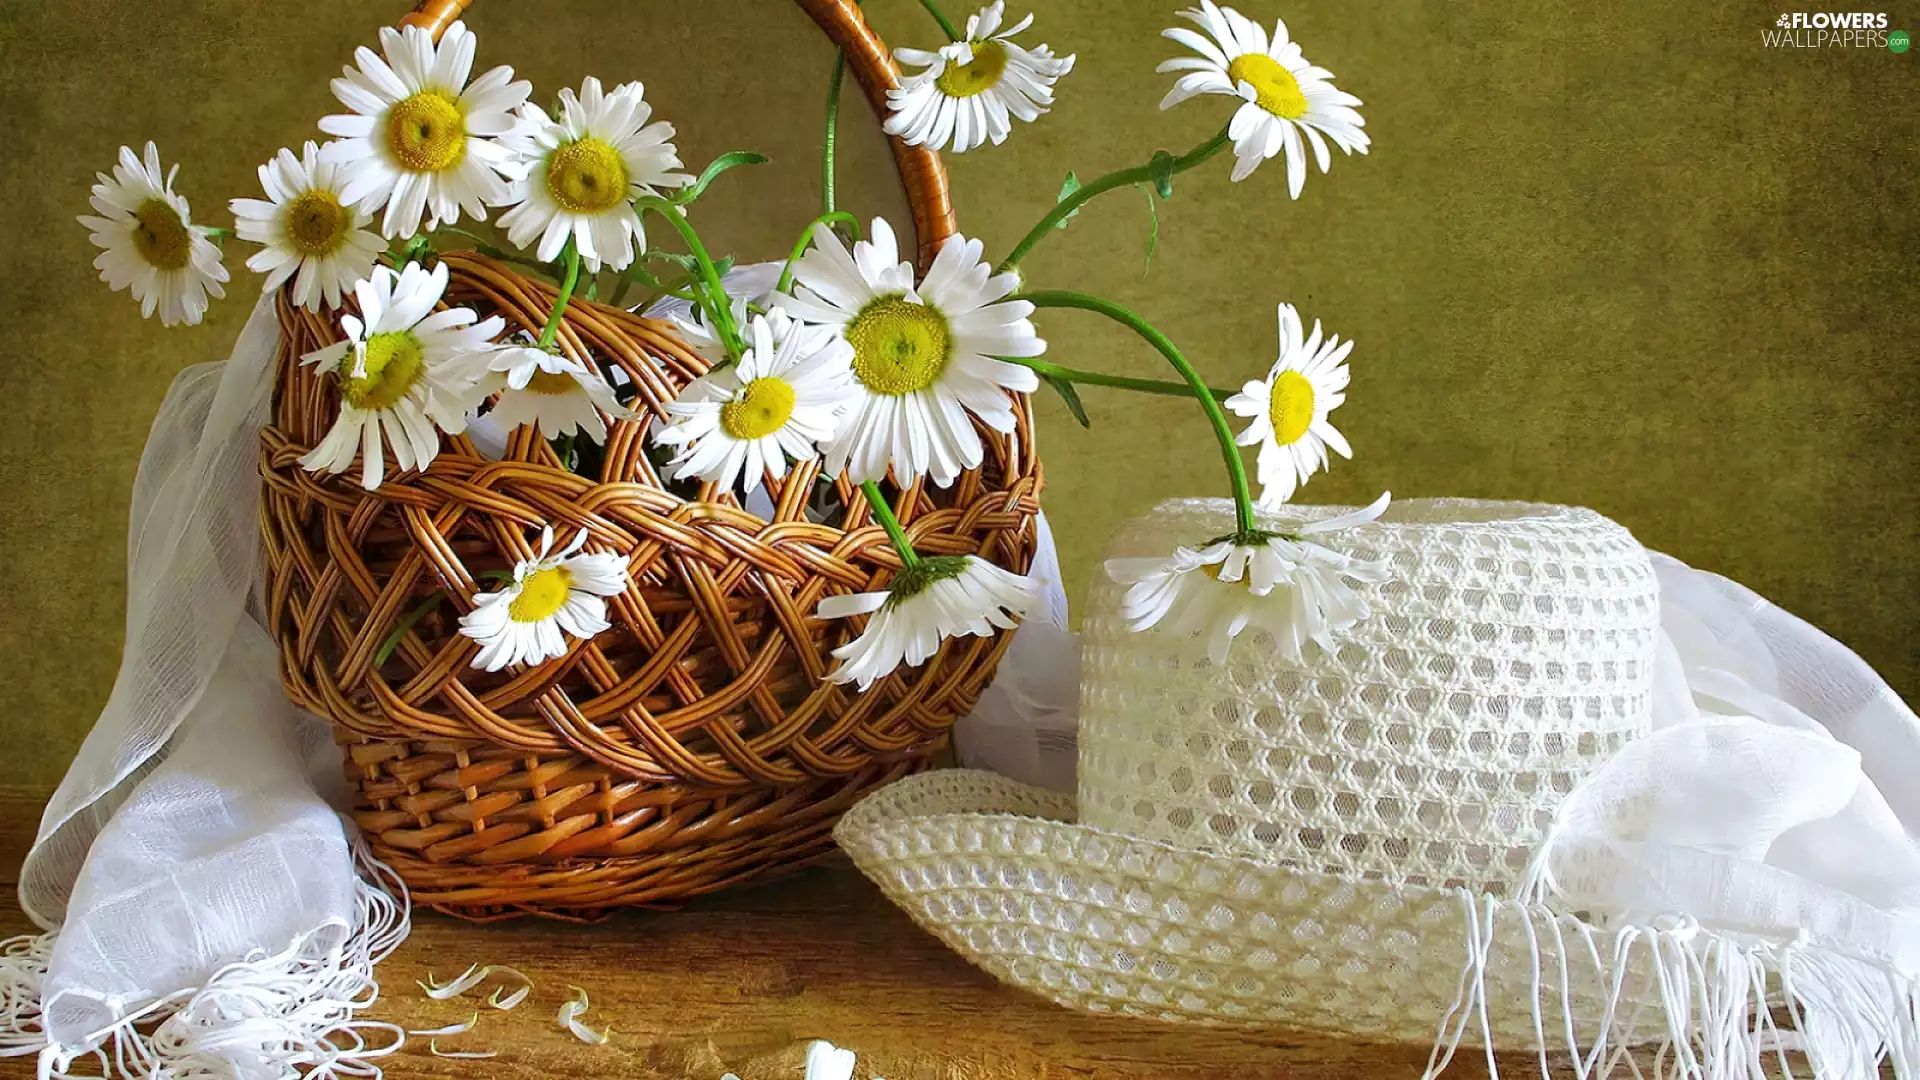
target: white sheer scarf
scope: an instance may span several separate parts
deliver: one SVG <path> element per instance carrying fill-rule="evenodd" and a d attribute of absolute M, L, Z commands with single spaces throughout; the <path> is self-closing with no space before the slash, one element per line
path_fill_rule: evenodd
<path fill-rule="evenodd" d="M 137 476 L 130 514 L 126 637 L 122 662 L 109 702 L 48 806 L 21 875 L 20 904 L 46 934 L 9 941 L 0 960 L 0 1054 L 38 1054 L 41 1076 L 63 1076 L 83 1054 L 98 1056 L 98 1075 L 272 1077 L 378 1073 L 367 1062 L 404 1038 L 398 1028 L 353 1020 L 377 992 L 372 966 L 406 936 L 406 909 L 370 864 L 356 868 L 354 841 L 315 783 L 338 783 L 339 765 L 325 726 L 293 709 L 277 685 L 278 652 L 247 602 L 262 572 L 258 525 L 260 430 L 269 408 L 278 326 L 271 293 L 262 296 L 228 360 L 190 367 L 176 378 L 155 421 Z"/>

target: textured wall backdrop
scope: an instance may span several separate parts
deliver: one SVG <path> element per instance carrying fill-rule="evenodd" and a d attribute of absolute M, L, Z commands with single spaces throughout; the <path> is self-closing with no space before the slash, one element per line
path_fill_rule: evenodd
<path fill-rule="evenodd" d="M 1217 384 L 1236 385 L 1272 361 L 1274 302 L 1287 299 L 1357 342 L 1349 403 L 1336 416 L 1358 455 L 1304 489 L 1306 501 L 1353 502 L 1376 494 L 1493 496 L 1583 503 L 1618 518 L 1650 545 L 1745 582 L 1857 648 L 1908 696 L 1920 691 L 1913 609 L 1920 598 L 1920 461 L 1913 435 L 1920 379 L 1911 325 L 1919 283 L 1920 51 L 1765 49 L 1760 36 L 1778 12 L 1753 0 L 1732 3 L 1247 0 L 1250 15 L 1284 16 L 1309 55 L 1365 101 L 1373 155 L 1340 161 L 1291 203 L 1278 166 L 1231 186 L 1226 160 L 1179 179 L 1148 269 L 1146 199 L 1122 192 L 1092 206 L 1026 264 L 1033 283 L 1082 288 L 1133 303 L 1186 346 Z M 126 499 L 147 426 L 176 370 L 224 354 L 252 302 L 249 275 L 230 254 L 235 292 L 203 327 L 165 332 L 94 280 L 81 213 L 90 180 L 122 144 L 157 139 L 201 222 L 224 223 L 227 197 L 257 194 L 252 168 L 334 108 L 325 83 L 403 0 L 264 5 L 256 0 L 0 0 L 0 326 L 4 326 L 0 437 L 0 645 L 9 675 L 0 784 L 51 786 L 106 698 L 119 655 Z M 510 62 L 535 81 L 542 101 L 591 72 L 610 82 L 638 78 L 694 163 L 736 146 L 766 150 L 777 164 L 729 176 L 698 213 L 710 241 L 748 257 L 773 258 L 814 206 L 818 115 L 831 54 L 805 17 L 783 0 L 587 4 L 483 0 L 472 14 L 483 66 Z M 1151 69 L 1177 49 L 1155 36 L 1185 0 L 1035 0 L 1042 40 L 1080 56 L 1055 112 L 1010 141 L 951 161 L 962 226 L 1000 253 L 1046 209 L 1069 166 L 1085 177 L 1202 141 L 1227 116 L 1224 98 L 1156 112 L 1168 80 Z M 1086 390 L 1094 430 L 1082 432 L 1051 397 L 1039 404 L 1050 508 L 1076 597 L 1115 524 L 1166 496 L 1222 492 L 1216 457 L 1192 403 Z M 1041 325 L 1059 362 L 1149 376 L 1157 359 L 1125 334 L 1079 313 L 1053 312 Z M 863 107 L 849 97 L 842 206 L 904 220 L 882 145 Z M 938 32 L 909 0 L 872 0 L 872 21 L 894 43 L 934 44 Z"/>

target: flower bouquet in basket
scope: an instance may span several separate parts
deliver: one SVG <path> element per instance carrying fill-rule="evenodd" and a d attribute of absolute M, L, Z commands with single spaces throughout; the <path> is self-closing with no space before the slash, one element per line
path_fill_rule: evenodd
<path fill-rule="evenodd" d="M 1178 77 L 1161 107 L 1211 95 L 1234 100 L 1216 137 L 1082 183 L 1070 172 L 1054 207 L 998 261 L 955 229 L 937 150 L 972 151 L 1043 115 L 1075 57 L 1056 55 L 996 1 L 957 26 L 928 1 L 947 44 L 887 53 L 850 0 L 800 0 L 838 47 L 824 119 L 821 206 L 779 262 L 740 267 L 702 242 L 702 195 L 763 156 L 738 150 L 690 168 L 640 82 L 584 81 L 543 102 L 506 66 L 476 69 L 476 36 L 439 0 L 358 51 L 331 86 L 341 111 L 317 119 L 326 140 L 280 151 L 259 169 L 262 197 L 233 199 L 234 228 L 198 226 L 152 144 L 99 179 L 89 217 L 103 278 L 167 324 L 198 322 L 227 279 L 222 245 L 245 244 L 277 311 L 280 347 L 260 450 L 266 617 L 293 702 L 332 721 L 345 748 L 359 825 L 420 901 L 474 915 L 669 902 L 825 851 L 836 816 L 866 790 L 924 766 L 981 692 L 1039 589 L 1031 578 L 1041 477 L 1027 396 L 1047 382 L 1081 418 L 1078 386 L 1191 396 L 1220 444 L 1236 511 L 1232 526 L 1111 567 L 1134 629 L 1204 637 L 1215 663 L 1250 628 L 1295 656 L 1364 612 L 1353 585 L 1381 580 L 1382 566 L 1333 552 L 1314 537 L 1379 517 L 1387 496 L 1364 510 L 1285 529 L 1261 521 L 1347 445 L 1328 417 L 1344 401 L 1351 345 L 1280 304 L 1278 362 L 1235 394 L 1214 390 L 1170 338 L 1120 303 L 1023 281 L 1020 262 L 1093 198 L 1129 186 L 1169 199 L 1176 176 L 1233 149 L 1236 182 L 1282 154 L 1290 195 L 1300 197 L 1309 165 L 1369 148 L 1358 105 L 1286 35 L 1205 0 L 1167 35 L 1191 52 L 1160 66 Z M 914 213 L 915 243 L 836 204 L 833 155 L 841 82 L 849 68 L 885 122 Z M 1052 314 L 1108 317 L 1135 331 L 1173 369 L 1168 380 L 1125 379 L 1044 360 Z M 1258 502 L 1240 455 L 1258 445 Z"/>

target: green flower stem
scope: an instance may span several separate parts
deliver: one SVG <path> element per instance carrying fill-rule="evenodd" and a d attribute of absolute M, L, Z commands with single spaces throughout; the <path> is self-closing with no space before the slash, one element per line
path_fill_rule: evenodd
<path fill-rule="evenodd" d="M 1191 386 L 1185 382 L 1124 377 L 1066 367 L 1034 358 L 997 357 L 1002 360 L 1029 368 L 1042 376 L 1078 384 L 1093 385 L 1171 396 L 1190 397 L 1194 392 Z M 1232 396 L 1236 391 L 1210 387 L 1208 391 L 1216 400 L 1223 401 Z"/>
<path fill-rule="evenodd" d="M 734 324 L 728 298 L 718 270 L 699 237 L 680 208 L 666 199 L 655 196 L 647 196 L 635 201 L 636 207 L 643 211 L 649 209 L 667 219 L 681 236 L 700 269 L 704 285 L 705 307 L 730 357 L 736 359 L 746 351 L 738 329 Z"/>
<path fill-rule="evenodd" d="M 622 274 L 616 277 L 614 287 L 608 302 L 611 307 L 622 307 L 626 296 L 633 283 L 633 279 Z"/>
<path fill-rule="evenodd" d="M 569 239 L 562 254 L 566 264 L 566 270 L 549 317 L 539 336 L 536 347 L 544 350 L 552 347 L 557 337 L 562 318 L 578 282 L 581 260 L 573 241 Z"/>
<path fill-rule="evenodd" d="M 700 302 L 696 294 L 683 288 L 664 282 L 647 270 L 640 261 L 636 261 L 620 274 L 619 287 L 611 301 L 614 306 L 620 306 L 620 301 L 625 295 L 629 286 L 636 281 L 646 286 L 659 295 L 669 296 L 696 304 Z"/>
<path fill-rule="evenodd" d="M 937 23 L 950 41 L 962 41 L 962 36 L 955 26 L 940 8 L 934 0 L 920 0 L 921 4 Z"/>
<path fill-rule="evenodd" d="M 829 211 L 811 221 L 793 246 L 784 266 L 776 291 L 782 293 L 790 292 L 795 272 L 795 265 L 802 256 L 811 238 L 814 225 L 841 223 L 847 225 L 857 240 L 859 236 L 858 220 L 852 214 L 841 211 Z"/>
<path fill-rule="evenodd" d="M 1084 185 L 1057 203 L 1026 235 L 996 268 L 995 273 L 1005 273 L 1015 268 L 1041 240 L 1055 231 L 1057 225 L 1094 197 L 1114 189 L 1151 181 L 1153 177 L 1153 165 L 1150 163 L 1110 173 Z M 1173 174 L 1185 171 L 1206 161 L 1230 144 L 1227 128 L 1223 128 L 1217 135 L 1186 154 L 1172 159 L 1170 169 Z"/>
<path fill-rule="evenodd" d="M 1225 414 L 1213 392 L 1169 338 L 1131 310 L 1113 302 L 1076 292 L 1053 290 L 1015 294 L 1040 308 L 1073 308 L 1101 314 L 1131 329 L 1156 348 L 1183 377 L 1190 393 L 1200 401 L 1214 430 L 1232 485 L 1239 531 L 1243 533 L 1258 532 L 1250 489 L 1244 463 Z"/>
<path fill-rule="evenodd" d="M 481 250 L 483 254 L 488 253 L 488 249 L 498 250 L 491 240 L 467 229 L 449 225 L 442 225 L 433 231 L 437 235 L 442 233 L 460 236 L 475 242 L 477 250 Z"/>
<path fill-rule="evenodd" d="M 822 156 L 823 214 L 830 215 L 835 212 L 836 158 L 837 120 L 846 65 L 846 56 L 844 49 L 837 51 L 834 66 L 830 78 L 826 104 Z"/>
<path fill-rule="evenodd" d="M 464 228 L 443 225 L 434 231 L 433 235 L 449 234 L 466 238 L 475 244 L 474 250 L 487 257 L 514 264 L 523 265 L 550 275 L 552 267 L 550 263 L 546 263 L 501 249 L 487 238 Z"/>
<path fill-rule="evenodd" d="M 385 664 L 406 634 L 445 600 L 448 591 L 441 589 L 434 591 L 418 605 L 403 615 L 393 630 L 383 641 L 376 652 L 374 663 L 376 668 Z M 504 570 L 482 571 L 477 577 L 483 580 L 512 580 L 513 572 Z"/>
<path fill-rule="evenodd" d="M 918 566 L 920 562 L 903 528 L 875 482 L 869 481 L 862 484 L 862 490 L 876 517 L 884 528 L 893 546 L 900 556 L 904 567 L 910 569 Z"/>

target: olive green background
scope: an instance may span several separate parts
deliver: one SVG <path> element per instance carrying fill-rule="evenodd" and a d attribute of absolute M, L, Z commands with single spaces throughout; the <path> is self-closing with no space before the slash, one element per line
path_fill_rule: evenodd
<path fill-rule="evenodd" d="M 1920 467 L 1912 427 L 1920 390 L 1915 348 L 1920 55 L 1879 49 L 1767 50 L 1760 37 L 1779 12 L 1761 4 L 1249 1 L 1250 15 L 1283 15 L 1309 55 L 1364 100 L 1373 154 L 1339 160 L 1291 202 L 1278 163 L 1233 186 L 1226 157 L 1178 179 L 1147 268 L 1148 199 L 1126 190 L 1093 205 L 1027 263 L 1033 285 L 1078 288 L 1131 302 L 1183 344 L 1217 385 L 1237 385 L 1272 362 L 1274 303 L 1285 299 L 1357 342 L 1349 402 L 1334 415 L 1358 455 L 1303 489 L 1306 501 L 1361 502 L 1376 494 L 1497 496 L 1586 504 L 1618 518 L 1650 545 L 1747 583 L 1855 647 L 1908 696 L 1920 690 L 1912 611 L 1920 595 Z M 118 145 L 156 139 L 202 223 L 230 224 L 226 198 L 257 193 L 254 164 L 310 136 L 333 103 L 325 82 L 404 2 L 259 3 L 254 0 L 0 0 L 0 491 L 0 644 L 9 674 L 0 785 L 51 786 L 106 699 L 120 651 L 126 502 L 145 431 L 171 377 L 187 363 L 223 357 L 258 288 L 232 251 L 233 293 L 201 328 L 165 330 L 95 280 L 81 214 L 93 171 L 111 166 Z M 512 62 L 545 99 L 585 75 L 641 80 L 691 163 L 739 146 L 770 152 L 775 164 L 730 175 L 697 210 L 712 245 L 758 259 L 781 253 L 816 206 L 818 123 L 830 52 L 807 18 L 782 0 L 592 3 L 483 0 L 472 13 L 483 67 Z M 1035 0 L 1041 39 L 1080 56 L 1053 113 L 999 146 L 950 159 L 962 227 L 1001 253 L 1048 207 L 1068 167 L 1084 178 L 1201 142 L 1230 115 L 1229 99 L 1200 99 L 1162 115 L 1155 63 L 1179 50 L 1156 36 L 1183 0 Z M 1038 403 L 1049 510 L 1076 597 L 1115 524 L 1166 496 L 1224 492 L 1217 456 L 1192 402 L 1086 390 L 1093 430 L 1079 430 L 1052 396 Z M 844 208 L 905 220 L 877 127 L 849 93 L 841 197 Z M 1121 331 L 1078 312 L 1047 312 L 1040 325 L 1060 363 L 1155 375 L 1156 357 Z M 893 43 L 937 44 L 938 32 L 909 0 L 871 0 L 872 21 Z"/>

